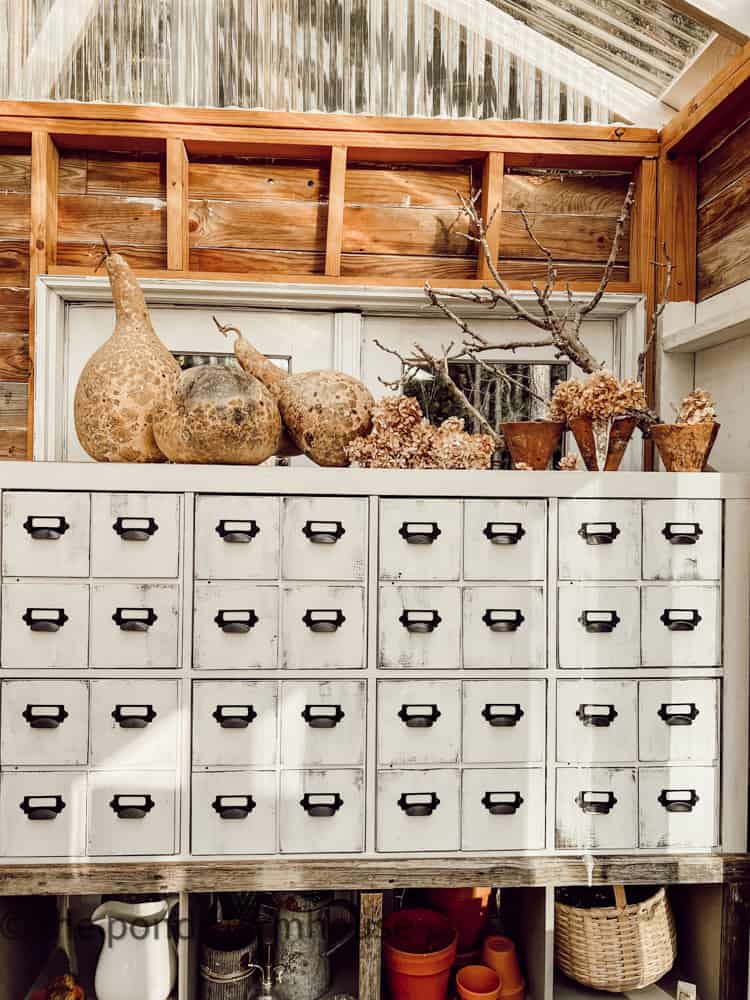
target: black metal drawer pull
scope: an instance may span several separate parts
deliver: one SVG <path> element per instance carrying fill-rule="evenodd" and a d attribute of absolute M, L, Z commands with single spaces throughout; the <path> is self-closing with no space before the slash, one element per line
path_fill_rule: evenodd
<path fill-rule="evenodd" d="M 442 532 L 437 522 L 403 522 L 398 533 L 408 544 L 419 545 L 427 545 L 435 542 Z"/>
<path fill-rule="evenodd" d="M 397 715 L 408 728 L 428 728 L 432 727 L 442 714 L 436 704 L 417 704 L 411 705 L 403 704 Z"/>
<path fill-rule="evenodd" d="M 621 533 L 619 528 L 616 522 L 583 522 L 577 532 L 580 537 L 589 545 L 599 545 L 612 544 Z"/>
<path fill-rule="evenodd" d="M 483 805 L 491 815 L 511 815 L 515 814 L 523 803 L 524 800 L 519 791 L 497 791 L 493 792 L 487 791 L 481 800 Z"/>
<path fill-rule="evenodd" d="M 59 540 L 65 532 L 69 529 L 70 525 L 64 516 L 29 515 L 23 525 L 28 534 L 35 540 Z"/>
<path fill-rule="evenodd" d="M 613 792 L 609 791 L 586 791 L 582 790 L 575 800 L 581 811 L 588 814 L 603 815 L 608 815 L 617 803 L 617 799 Z"/>
<path fill-rule="evenodd" d="M 44 796 L 40 795 L 25 796 L 19 806 L 30 821 L 50 821 L 56 819 L 67 806 L 61 795 Z"/>
<path fill-rule="evenodd" d="M 63 608 L 54 609 L 52 608 L 27 608 L 22 618 L 31 631 L 38 632 L 54 633 L 60 630 L 69 619 Z"/>
<path fill-rule="evenodd" d="M 129 820 L 141 820 L 147 817 L 148 813 L 156 806 L 151 794 L 115 794 L 110 803 L 110 807 L 116 814 L 118 819 Z"/>
<path fill-rule="evenodd" d="M 488 521 L 482 532 L 492 544 L 499 545 L 512 545 L 517 544 L 526 533 L 525 530 L 520 522 L 492 522 Z"/>
<path fill-rule="evenodd" d="M 665 810 L 672 813 L 685 813 L 692 812 L 700 799 L 695 789 L 663 789 L 657 799 Z"/>
<path fill-rule="evenodd" d="M 398 805 L 408 817 L 420 817 L 431 816 L 440 804 L 440 800 L 436 793 L 403 793 L 398 800 Z"/>
<path fill-rule="evenodd" d="M 63 705 L 28 704 L 21 715 L 32 729 L 57 729 L 70 715 Z"/>
<path fill-rule="evenodd" d="M 158 531 L 159 527 L 156 521 L 153 517 L 117 517 L 112 527 L 115 532 L 125 541 L 147 541 Z"/>
<path fill-rule="evenodd" d="M 590 704 L 580 704 L 576 712 L 577 717 L 583 725 L 587 727 L 602 728 L 609 727 L 614 721 L 618 715 L 614 705 L 610 704 Z"/>
<path fill-rule="evenodd" d="M 328 818 L 332 817 L 342 808 L 344 801 L 342 797 L 337 793 L 323 794 L 305 793 L 300 801 L 300 804 L 310 817 L 321 818 Z"/>
<path fill-rule="evenodd" d="M 700 711 L 695 703 L 662 703 L 657 715 L 669 726 L 690 726 L 700 713 Z"/>
<path fill-rule="evenodd" d="M 338 630 L 346 620 L 346 618 L 341 609 L 307 609 L 302 618 L 303 623 L 312 631 L 318 633 L 332 633 Z"/>
<path fill-rule="evenodd" d="M 257 523 L 254 519 L 244 520 L 227 520 L 223 519 L 218 522 L 215 530 L 223 541 L 229 543 L 249 543 L 259 534 L 260 529 Z"/>
<path fill-rule="evenodd" d="M 341 521 L 323 521 L 307 520 L 301 532 L 313 543 L 318 544 L 335 544 L 345 533 L 345 529 Z"/>
<path fill-rule="evenodd" d="M 701 526 L 698 522 L 667 522 L 661 532 L 671 545 L 691 545 L 696 544 L 703 533 Z"/>
<path fill-rule="evenodd" d="M 512 632 L 517 631 L 525 620 L 525 618 L 520 609 L 486 609 L 482 617 L 483 621 L 492 632 Z"/>
<path fill-rule="evenodd" d="M 443 620 L 436 609 L 427 610 L 409 609 L 405 609 L 399 617 L 399 621 L 407 631 L 411 633 L 422 634 L 430 633 L 434 631 Z"/>
<path fill-rule="evenodd" d="M 525 714 L 520 704 L 499 704 L 487 703 L 481 714 L 492 727 L 515 727 Z"/>
<path fill-rule="evenodd" d="M 583 627 L 589 634 L 605 634 L 613 632 L 621 620 L 616 611 L 612 610 L 583 610 L 578 620 Z"/>
<path fill-rule="evenodd" d="M 311 728 L 322 729 L 329 729 L 333 728 L 346 716 L 340 704 L 331 705 L 321 704 L 307 704 L 300 715 Z"/>
<path fill-rule="evenodd" d="M 215 623 L 225 634 L 247 634 L 258 623 L 259 619 L 254 609 L 220 609 L 214 619 Z"/>
<path fill-rule="evenodd" d="M 157 713 L 152 704 L 135 705 L 137 704 L 117 704 L 112 712 L 112 717 L 122 729 L 144 729 L 157 717 Z"/>
<path fill-rule="evenodd" d="M 248 727 L 258 716 L 253 705 L 217 705 L 216 710 L 211 714 L 221 728 L 228 729 L 243 729 Z"/>
<path fill-rule="evenodd" d="M 122 631 L 135 632 L 146 632 L 158 620 L 158 616 L 152 608 L 118 607 L 111 618 Z"/>
<path fill-rule="evenodd" d="M 245 820 L 255 808 L 257 804 L 252 795 L 219 795 L 213 800 L 212 807 L 222 820 Z"/>
<path fill-rule="evenodd" d="M 671 632 L 691 631 L 695 630 L 702 618 L 697 609 L 665 609 L 660 617 L 660 619 Z"/>

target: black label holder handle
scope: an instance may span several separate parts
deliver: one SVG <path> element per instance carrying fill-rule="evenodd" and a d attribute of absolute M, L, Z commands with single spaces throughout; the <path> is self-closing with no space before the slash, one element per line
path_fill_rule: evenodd
<path fill-rule="evenodd" d="M 117 607 L 111 618 L 121 630 L 127 632 L 147 632 L 158 619 L 158 615 L 152 607 Z"/>
<path fill-rule="evenodd" d="M 223 542 L 234 544 L 249 544 L 260 532 L 260 528 L 256 520 L 252 519 L 221 519 L 216 526 L 215 530 Z"/>
<path fill-rule="evenodd" d="M 31 729 L 57 729 L 70 715 L 63 704 L 27 704 L 25 710 L 21 713 Z"/>
<path fill-rule="evenodd" d="M 69 621 L 69 617 L 63 608 L 41 608 L 29 607 L 21 617 L 32 632 L 56 633 Z"/>
<path fill-rule="evenodd" d="M 54 821 L 66 807 L 66 803 L 61 795 L 25 795 L 18 806 L 30 821 Z"/>
<path fill-rule="evenodd" d="M 226 821 L 235 821 L 247 819 L 258 805 L 252 795 L 217 795 L 212 803 L 212 807 L 217 813 L 220 819 Z"/>
<path fill-rule="evenodd" d="M 482 717 L 493 727 L 508 728 L 516 726 L 525 715 L 524 711 L 520 703 L 487 703 L 481 713 Z"/>
<path fill-rule="evenodd" d="M 253 705 L 230 705 L 217 705 L 215 710 L 211 715 L 222 729 L 244 729 L 249 727 L 258 716 L 258 714 Z"/>
<path fill-rule="evenodd" d="M 608 815 L 614 808 L 618 801 L 615 794 L 611 791 L 581 790 L 574 800 L 583 813 L 597 815 Z"/>
<path fill-rule="evenodd" d="M 519 791 L 486 791 L 481 801 L 485 809 L 492 815 L 513 815 L 517 813 L 524 801 L 524 799 Z"/>
<path fill-rule="evenodd" d="M 124 541 L 148 541 L 160 528 L 154 517 L 118 516 L 112 526 L 113 531 Z"/>
<path fill-rule="evenodd" d="M 403 704 L 397 714 L 407 728 L 431 728 L 442 715 L 437 704 Z"/>
<path fill-rule="evenodd" d="M 311 543 L 330 545 L 335 544 L 345 533 L 345 529 L 341 520 L 307 520 L 301 531 Z"/>
<path fill-rule="evenodd" d="M 60 515 L 53 516 L 45 515 L 28 515 L 22 526 L 32 539 L 57 541 L 69 530 L 70 524 L 64 516 Z"/>
<path fill-rule="evenodd" d="M 144 820 L 155 807 L 154 798 L 149 794 L 129 793 L 116 793 L 108 804 L 120 820 Z"/>
<path fill-rule="evenodd" d="M 117 704 L 111 714 L 113 718 L 120 728 L 127 729 L 144 729 L 157 718 L 157 712 L 152 704 L 140 704 L 130 703 L 128 704 Z"/>
<path fill-rule="evenodd" d="M 435 792 L 424 793 L 418 792 L 412 793 L 402 793 L 397 802 L 400 809 L 409 817 L 428 817 L 434 814 L 439 806 L 441 801 Z"/>
<path fill-rule="evenodd" d="M 668 813 L 691 813 L 701 798 L 693 787 L 689 789 L 662 789 L 658 797 L 658 801 Z"/>
<path fill-rule="evenodd" d="M 695 703 L 662 703 L 657 713 L 667 726 L 691 726 L 700 713 L 700 710 Z"/>
<path fill-rule="evenodd" d="M 332 818 L 343 807 L 344 803 L 342 796 L 338 793 L 305 793 L 300 801 L 300 805 L 311 818 Z"/>
<path fill-rule="evenodd" d="M 614 704 L 581 703 L 576 711 L 576 716 L 583 725 L 587 727 L 598 728 L 605 728 L 611 726 L 618 716 L 616 709 Z"/>

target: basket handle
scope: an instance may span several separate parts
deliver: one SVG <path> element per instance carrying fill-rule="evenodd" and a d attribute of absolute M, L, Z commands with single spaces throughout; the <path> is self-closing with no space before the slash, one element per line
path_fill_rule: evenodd
<path fill-rule="evenodd" d="M 615 904 L 618 910 L 624 910 L 627 906 L 626 892 L 623 884 L 615 884 L 613 888 L 615 900 Z"/>

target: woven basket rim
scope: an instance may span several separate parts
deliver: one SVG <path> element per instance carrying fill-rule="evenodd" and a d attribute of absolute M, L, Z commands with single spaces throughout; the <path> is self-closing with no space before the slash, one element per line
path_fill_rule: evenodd
<path fill-rule="evenodd" d="M 666 887 L 660 887 L 653 895 L 638 903 L 629 903 L 622 909 L 615 906 L 585 908 L 555 901 L 555 908 L 575 914 L 581 914 L 584 919 L 599 920 L 607 920 L 618 917 L 627 916 L 634 916 L 641 912 L 649 910 L 660 904 L 666 896 Z"/>

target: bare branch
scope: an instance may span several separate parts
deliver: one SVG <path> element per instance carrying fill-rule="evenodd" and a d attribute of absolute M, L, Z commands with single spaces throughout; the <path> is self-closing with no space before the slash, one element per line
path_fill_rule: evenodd
<path fill-rule="evenodd" d="M 631 181 L 628 187 L 625 198 L 617 222 L 609 256 L 598 287 L 593 297 L 584 306 L 580 307 L 579 312 L 581 318 L 590 313 L 597 307 L 611 279 L 619 255 L 620 247 L 635 199 L 635 183 Z"/>
<path fill-rule="evenodd" d="M 666 243 L 662 243 L 662 250 L 664 261 L 651 261 L 652 265 L 657 271 L 664 270 L 665 278 L 663 292 L 650 318 L 648 334 L 642 350 L 638 355 L 637 368 L 637 377 L 639 381 L 643 381 L 647 358 L 658 335 L 659 322 L 669 301 L 674 269 L 674 264 L 668 253 Z"/>
<path fill-rule="evenodd" d="M 551 265 L 553 257 L 552 252 L 539 241 L 532 229 L 527 213 L 523 209 L 519 209 L 519 213 L 521 217 L 528 236 L 546 259 L 549 265 Z"/>

